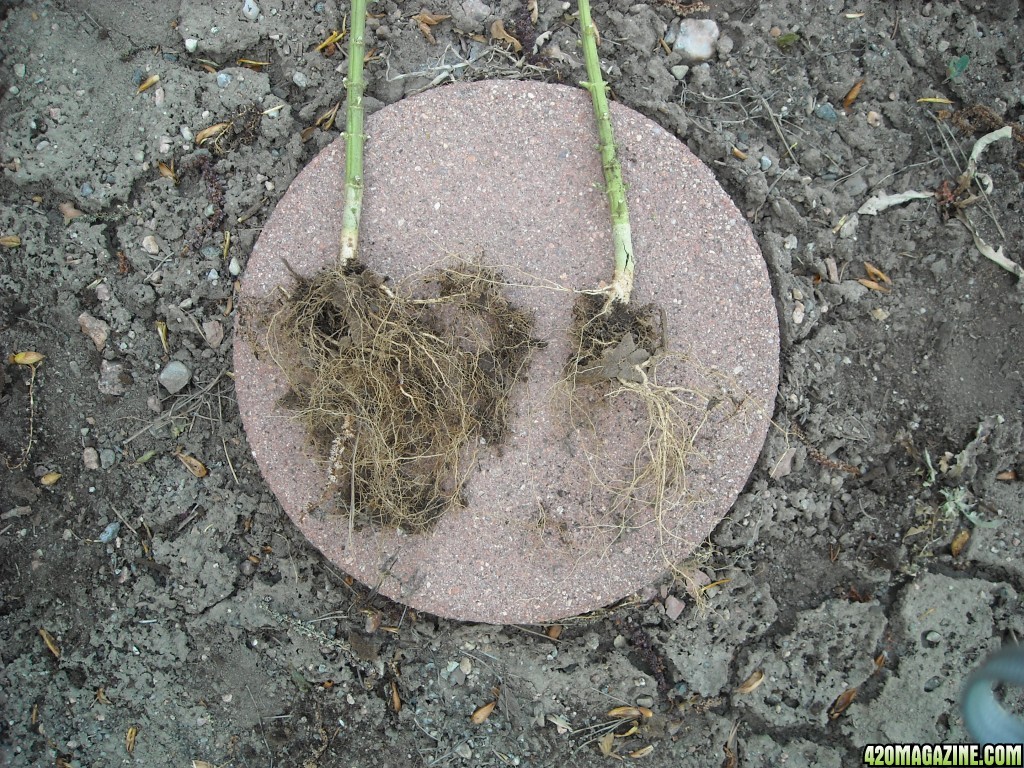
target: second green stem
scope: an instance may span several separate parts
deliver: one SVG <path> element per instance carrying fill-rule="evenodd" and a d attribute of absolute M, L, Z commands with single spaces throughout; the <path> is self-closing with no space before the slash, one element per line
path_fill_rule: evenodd
<path fill-rule="evenodd" d="M 611 123 L 606 84 L 603 79 L 597 48 L 597 32 L 591 16 L 589 0 L 578 0 L 581 37 L 588 81 L 580 84 L 589 91 L 592 97 L 599 138 L 599 144 L 611 219 L 614 257 L 614 276 L 609 291 L 611 299 L 625 304 L 629 302 L 633 284 L 634 256 L 627 199 Z"/>
<path fill-rule="evenodd" d="M 364 120 L 363 96 L 365 85 L 363 74 L 365 43 L 366 0 L 351 0 L 351 27 L 348 51 L 348 70 L 347 85 L 345 182 L 344 203 L 339 257 L 343 266 L 357 257 L 363 188 L 363 168 Z"/>

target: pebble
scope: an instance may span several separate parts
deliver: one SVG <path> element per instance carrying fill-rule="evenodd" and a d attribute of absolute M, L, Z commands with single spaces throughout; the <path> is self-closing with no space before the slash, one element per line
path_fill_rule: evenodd
<path fill-rule="evenodd" d="M 761 156 L 759 163 L 761 171 L 766 171 L 771 168 L 772 164 L 772 160 L 766 156 Z"/>
<path fill-rule="evenodd" d="M 308 83 L 308 78 L 304 73 L 300 71 L 296 71 L 292 77 L 292 82 L 297 86 L 301 88 L 307 87 Z"/>
<path fill-rule="evenodd" d="M 198 44 L 198 39 L 194 38 L 186 38 L 184 41 L 185 48 L 189 53 L 193 53 L 197 50 Z"/>
<path fill-rule="evenodd" d="M 241 10 L 242 15 L 248 20 L 255 21 L 258 17 L 261 10 L 254 0 L 244 0 Z"/>
<path fill-rule="evenodd" d="M 690 67 L 687 65 L 676 65 L 670 68 L 671 73 L 676 79 L 681 81 L 685 78 L 689 71 Z"/>
<path fill-rule="evenodd" d="M 114 521 L 106 526 L 97 539 L 102 543 L 107 544 L 113 542 L 117 537 L 120 531 L 121 523 L 118 521 Z"/>
<path fill-rule="evenodd" d="M 114 465 L 116 461 L 116 454 L 111 448 L 105 448 L 100 451 L 100 464 L 102 469 L 108 469 Z"/>
<path fill-rule="evenodd" d="M 247 558 L 239 562 L 239 570 L 243 576 L 250 576 L 254 574 L 256 570 L 255 564 Z"/>
<path fill-rule="evenodd" d="M 942 640 L 942 636 L 938 631 L 932 630 L 927 632 L 925 636 L 925 641 L 929 646 L 934 647 L 938 645 Z"/>
<path fill-rule="evenodd" d="M 238 276 L 241 272 L 241 266 L 237 258 L 233 256 L 230 260 L 228 269 L 229 273 L 233 276 Z"/>
<path fill-rule="evenodd" d="M 103 394 L 118 396 L 123 395 L 125 391 L 125 387 L 120 378 L 124 373 L 124 368 L 123 364 L 102 360 L 100 364 L 100 372 L 98 384 L 98 390 Z"/>
<path fill-rule="evenodd" d="M 154 235 L 148 235 L 142 239 L 142 247 L 145 252 L 151 255 L 155 255 L 159 254 L 160 248 L 159 243 Z"/>
<path fill-rule="evenodd" d="M 180 125 L 180 134 L 186 142 L 190 142 L 194 139 L 194 134 L 190 127 L 186 125 Z"/>
<path fill-rule="evenodd" d="M 685 607 L 685 603 L 672 595 L 669 595 L 665 600 L 665 609 L 667 618 L 674 621 L 681 615 Z"/>
<path fill-rule="evenodd" d="M 20 79 L 25 77 L 26 71 L 26 67 L 24 63 L 16 63 L 13 68 L 15 76 Z"/>
<path fill-rule="evenodd" d="M 188 384 L 191 379 L 192 375 L 191 371 L 180 361 L 171 361 L 164 368 L 158 376 L 159 383 L 171 394 L 175 394 L 182 390 Z"/>
<path fill-rule="evenodd" d="M 82 312 L 78 318 L 78 322 L 83 333 L 91 339 L 98 351 L 102 351 L 109 337 L 110 329 L 109 325 L 104 321 L 94 317 L 87 312 Z"/>
<path fill-rule="evenodd" d="M 165 90 L 161 87 L 157 87 L 154 92 L 154 106 L 162 106 L 165 101 Z"/>
<path fill-rule="evenodd" d="M 835 109 L 831 104 L 823 103 L 816 107 L 814 111 L 815 116 L 828 122 L 838 122 L 838 115 Z"/>
<path fill-rule="evenodd" d="M 203 333 L 208 345 L 212 348 L 217 348 L 223 340 L 225 335 L 222 323 L 218 320 L 209 320 L 202 323 Z"/>
<path fill-rule="evenodd" d="M 464 759 L 468 760 L 472 758 L 473 754 L 472 750 L 466 742 L 464 742 L 455 747 L 454 751 L 456 754 Z"/>
<path fill-rule="evenodd" d="M 170 137 L 166 136 L 163 136 L 159 138 L 158 150 L 160 154 L 166 154 L 170 152 L 172 147 L 172 141 Z"/>
<path fill-rule="evenodd" d="M 675 51 L 681 53 L 684 60 L 690 64 L 708 61 L 714 56 L 720 33 L 717 23 L 712 20 L 687 18 L 682 20 L 673 47 Z"/>
<path fill-rule="evenodd" d="M 87 197 L 92 195 L 94 191 L 94 188 L 90 182 L 86 182 L 81 185 L 80 189 L 80 193 L 83 197 Z"/>
<path fill-rule="evenodd" d="M 98 451 L 94 448 L 88 447 L 83 450 L 82 456 L 83 466 L 88 470 L 98 470 L 100 467 L 100 460 Z"/>
<path fill-rule="evenodd" d="M 232 80 L 232 76 L 228 73 L 224 72 L 217 73 L 216 79 L 217 85 L 222 88 L 226 87 L 230 84 Z"/>

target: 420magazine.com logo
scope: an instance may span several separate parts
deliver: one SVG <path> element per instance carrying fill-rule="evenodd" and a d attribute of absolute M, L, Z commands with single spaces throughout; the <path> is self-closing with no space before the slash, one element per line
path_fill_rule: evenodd
<path fill-rule="evenodd" d="M 1024 745 L 1016 744 L 889 744 L 874 744 L 864 747 L 863 761 L 866 765 L 882 767 L 898 766 L 1024 766 Z"/>

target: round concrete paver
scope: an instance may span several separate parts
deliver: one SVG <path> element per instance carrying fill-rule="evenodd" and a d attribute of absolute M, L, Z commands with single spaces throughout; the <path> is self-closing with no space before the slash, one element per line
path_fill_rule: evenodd
<path fill-rule="evenodd" d="M 489 81 L 439 88 L 394 104 L 367 118 L 361 256 L 371 268 L 392 278 L 397 290 L 414 290 L 424 273 L 462 258 L 497 268 L 509 282 L 507 295 L 536 316 L 536 335 L 549 343 L 532 357 L 526 379 L 515 391 L 509 436 L 503 446 L 480 448 L 466 488 L 466 506 L 448 513 L 429 534 L 363 530 L 349 543 L 347 516 L 324 515 L 315 509 L 327 485 L 326 471 L 310 453 L 303 430 L 277 402 L 287 389 L 271 363 L 257 359 L 244 332 L 235 334 L 236 393 L 254 455 L 284 509 L 312 543 L 343 570 L 395 600 L 445 617 L 494 623 L 541 623 L 596 609 L 642 588 L 697 547 L 733 504 L 758 456 L 768 427 L 778 380 L 778 322 L 765 264 L 747 225 L 707 168 L 670 134 L 643 116 L 613 103 L 612 116 L 629 196 L 637 261 L 635 303 L 653 302 L 664 311 L 672 357 L 657 368 L 658 384 L 675 387 L 698 427 L 687 472 L 685 498 L 655 518 L 653 505 L 640 502 L 621 510 L 622 491 L 644 437 L 644 408 L 628 395 L 604 399 L 586 411 L 586 419 L 570 419 L 560 379 L 570 346 L 571 290 L 593 288 L 611 275 L 610 227 L 589 95 L 580 89 L 524 82 Z M 272 214 L 252 254 L 242 284 L 242 297 L 262 297 L 291 282 L 282 258 L 301 274 L 311 274 L 336 259 L 341 213 L 345 143 L 340 139 L 318 155 L 295 180 Z"/>

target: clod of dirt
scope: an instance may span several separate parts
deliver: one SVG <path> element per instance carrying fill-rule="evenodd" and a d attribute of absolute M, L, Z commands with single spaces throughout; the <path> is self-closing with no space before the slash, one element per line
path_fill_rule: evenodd
<path fill-rule="evenodd" d="M 327 464 L 330 482 L 323 501 L 350 516 L 350 530 L 365 523 L 417 532 L 429 529 L 459 499 L 474 452 L 481 443 L 499 443 L 506 429 L 509 394 L 538 342 L 531 337 L 533 319 L 512 305 L 499 291 L 500 278 L 485 269 L 466 265 L 441 271 L 430 280 L 437 290 L 421 299 L 396 295 L 386 286 L 386 279 L 357 262 L 307 278 L 297 276 L 297 286 L 271 318 L 265 332 L 266 347 L 286 377 L 291 390 L 283 402 L 300 416 L 315 450 Z"/>

